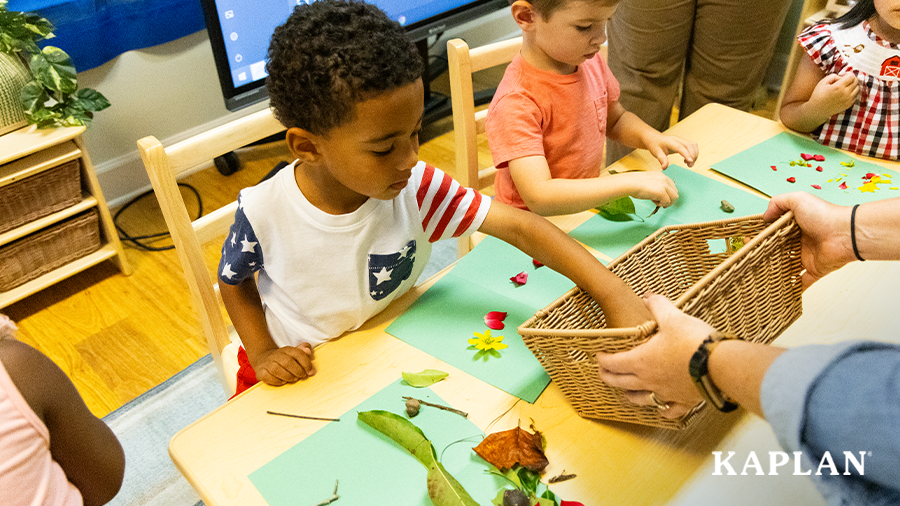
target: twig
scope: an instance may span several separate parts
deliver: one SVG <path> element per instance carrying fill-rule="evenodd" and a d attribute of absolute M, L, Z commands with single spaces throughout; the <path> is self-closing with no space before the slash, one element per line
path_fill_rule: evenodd
<path fill-rule="evenodd" d="M 325 500 L 315 504 L 314 506 L 325 506 L 332 503 L 336 501 L 340 498 L 337 494 L 338 484 L 338 480 L 336 480 L 335 487 L 332 497 L 329 498 Z"/>
<path fill-rule="evenodd" d="M 311 420 L 328 421 L 340 421 L 340 419 L 336 418 L 315 417 L 277 412 L 271 411 L 267 411 L 267 414 L 289 417 L 296 418 Z"/>
<path fill-rule="evenodd" d="M 558 483 L 570 480 L 576 477 L 578 475 L 574 474 L 565 474 L 565 470 L 563 470 L 562 473 L 557 476 L 550 478 L 549 481 L 550 484 Z"/>
<path fill-rule="evenodd" d="M 469 417 L 467 413 L 457 409 L 446 406 L 441 405 L 427 402 L 427 401 L 406 396 L 401 397 L 405 400 L 414 399 L 420 403 L 424 405 L 452 412 L 457 414 L 466 418 Z"/>

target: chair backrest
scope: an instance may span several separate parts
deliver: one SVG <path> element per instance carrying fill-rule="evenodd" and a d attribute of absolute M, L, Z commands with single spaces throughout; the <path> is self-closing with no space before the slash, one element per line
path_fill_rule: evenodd
<path fill-rule="evenodd" d="M 491 165 L 484 168 L 479 167 L 477 136 L 485 132 L 486 109 L 476 112 L 475 108 L 472 73 L 511 62 L 521 47 L 523 38 L 519 37 L 471 49 L 462 39 L 453 39 L 448 41 L 447 45 L 456 157 L 456 171 L 454 175 L 463 186 L 470 187 L 480 191 L 493 185 L 496 169 Z M 463 255 L 472 248 L 471 238 L 464 238 L 459 241 L 459 256 Z"/>
<path fill-rule="evenodd" d="M 205 263 L 201 244 L 224 237 L 232 223 L 237 206 L 236 201 L 196 220 L 191 220 L 176 181 L 217 157 L 284 130 L 283 126 L 268 109 L 241 118 L 166 147 L 152 135 L 136 142 L 183 268 L 195 308 L 199 314 L 202 329 L 226 392 L 234 392 L 235 379 L 230 368 L 223 365 L 223 350 L 232 342 L 215 280 L 210 276 Z"/>

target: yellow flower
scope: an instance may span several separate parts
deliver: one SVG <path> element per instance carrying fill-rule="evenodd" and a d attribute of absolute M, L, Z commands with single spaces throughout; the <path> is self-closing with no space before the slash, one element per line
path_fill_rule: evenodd
<path fill-rule="evenodd" d="M 509 346 L 501 342 L 503 341 L 503 336 L 497 336 L 495 337 L 491 335 L 491 330 L 487 329 L 483 334 L 475 332 L 472 334 L 477 338 L 469 339 L 468 344 L 475 346 L 477 349 L 486 351 L 491 349 L 496 350 L 501 350 L 506 348 Z"/>

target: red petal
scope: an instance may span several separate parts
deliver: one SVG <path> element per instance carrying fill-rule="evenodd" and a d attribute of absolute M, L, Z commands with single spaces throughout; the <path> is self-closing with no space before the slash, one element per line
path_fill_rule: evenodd
<path fill-rule="evenodd" d="M 865 179 L 871 179 L 873 177 L 878 175 L 874 173 L 867 173 L 864 178 Z"/>
<path fill-rule="evenodd" d="M 821 186 L 819 185 L 814 184 L 812 185 L 811 186 L 816 189 L 821 190 Z"/>
<path fill-rule="evenodd" d="M 775 165 L 772 165 L 771 167 L 773 171 L 777 171 L 777 169 Z"/>
<path fill-rule="evenodd" d="M 523 271 L 524 272 L 521 272 L 515 276 L 510 278 L 510 280 L 517 284 L 522 285 L 526 284 L 527 280 L 527 273 Z"/>
<path fill-rule="evenodd" d="M 817 166 L 815 170 L 819 172 L 822 172 L 823 170 L 824 169 L 820 166 Z"/>
<path fill-rule="evenodd" d="M 532 261 L 535 268 L 539 268 L 545 265 L 541 263 L 541 262 L 535 259 L 532 260 Z"/>
<path fill-rule="evenodd" d="M 494 319 L 502 321 L 506 318 L 508 313 L 507 312 L 491 311 L 484 317 L 487 319 Z"/>
<path fill-rule="evenodd" d="M 825 159 L 824 155 L 818 154 L 817 154 L 812 158 L 816 161 L 825 161 Z"/>
<path fill-rule="evenodd" d="M 814 157 L 814 155 L 805 153 L 801 153 L 801 155 L 800 155 L 802 159 L 807 161 L 813 159 Z"/>
<path fill-rule="evenodd" d="M 788 179 L 787 177 L 787 182 L 794 183 L 796 181 L 795 178 L 796 177 L 789 177 Z"/>
<path fill-rule="evenodd" d="M 561 500 L 560 506 L 584 506 L 582 503 L 578 502 L 571 501 L 567 501 L 563 500 L 562 502 Z"/>
<path fill-rule="evenodd" d="M 842 182 L 840 186 L 839 187 L 840 189 L 844 189 L 844 190 L 848 188 L 845 182 Z"/>
<path fill-rule="evenodd" d="M 502 330 L 505 326 L 503 322 L 497 319 L 493 319 L 485 317 L 484 321 L 487 327 L 493 330 Z"/>

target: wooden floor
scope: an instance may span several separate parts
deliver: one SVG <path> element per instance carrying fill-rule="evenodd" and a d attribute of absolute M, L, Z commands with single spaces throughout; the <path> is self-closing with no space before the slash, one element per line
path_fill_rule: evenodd
<path fill-rule="evenodd" d="M 126 244 L 126 252 L 135 272 L 125 277 L 108 261 L 1 310 L 19 324 L 19 338 L 47 354 L 68 374 L 95 415 L 103 416 L 172 376 L 208 352 L 190 301 L 180 265 L 174 251 L 148 252 Z M 222 176 L 211 166 L 183 180 L 197 189 L 201 195 L 204 211 L 208 212 L 234 200 L 241 188 L 254 185 L 280 161 L 289 161 L 289 154 L 280 142 L 240 150 L 239 155 L 244 168 L 232 176 Z M 131 236 L 164 232 L 165 224 L 150 194 L 125 210 L 118 221 Z M 455 159 L 450 119 L 429 126 L 428 137 L 434 137 L 421 146 L 420 159 L 450 172 Z M 218 260 L 219 245 L 209 245 L 208 262 L 213 270 Z M 773 96 L 758 113 L 771 117 L 775 100 Z M 187 201 L 195 201 L 189 190 L 184 190 Z M 157 246 L 166 244 L 165 239 L 151 243 Z M 486 140 L 479 147 L 487 153 Z"/>

